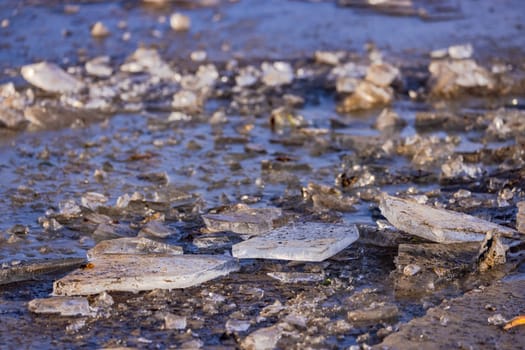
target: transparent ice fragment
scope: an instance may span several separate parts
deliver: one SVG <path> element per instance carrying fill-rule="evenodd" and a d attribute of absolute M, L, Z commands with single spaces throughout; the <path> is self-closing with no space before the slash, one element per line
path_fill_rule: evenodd
<path fill-rule="evenodd" d="M 28 304 L 29 311 L 41 314 L 59 314 L 62 316 L 92 316 L 96 313 L 90 308 L 87 298 L 81 297 L 75 297 L 56 296 L 48 298 L 36 299 L 31 300 Z"/>
<path fill-rule="evenodd" d="M 32 64 L 21 67 L 21 73 L 25 80 L 37 87 L 49 92 L 61 93 L 72 92 L 76 92 L 83 87 L 84 84 L 71 75 L 67 73 L 55 64 L 47 62 L 42 62 L 40 63 Z"/>
<path fill-rule="evenodd" d="M 239 210 L 217 214 L 208 214 L 202 215 L 204 222 L 209 230 L 214 232 L 221 231 L 229 231 L 241 234 L 256 235 L 269 231 L 274 228 L 274 221 L 282 216 L 282 211 L 278 208 L 250 208 L 246 206 L 242 206 Z"/>
<path fill-rule="evenodd" d="M 102 241 L 86 253 L 89 260 L 94 260 L 105 255 L 126 254 L 135 255 L 154 254 L 177 255 L 183 254 L 183 250 L 182 247 L 162 243 L 142 237 L 126 237 L 122 238 L 113 239 Z"/>
<path fill-rule="evenodd" d="M 300 261 L 311 261 L 318 262 L 329 258 L 347 247 L 358 239 L 359 234 L 355 225 L 330 224 L 320 223 L 298 223 L 279 228 L 267 233 L 234 245 L 232 249 L 233 256 L 239 258 L 249 258 L 276 259 Z"/>

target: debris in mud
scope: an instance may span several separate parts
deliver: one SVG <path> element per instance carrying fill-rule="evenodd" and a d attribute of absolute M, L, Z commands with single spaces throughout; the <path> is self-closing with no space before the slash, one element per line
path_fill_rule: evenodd
<path fill-rule="evenodd" d="M 330 224 L 318 223 L 295 223 L 290 225 L 282 227 L 243 242 L 236 244 L 232 247 L 232 256 L 244 259 L 254 258 L 267 259 L 276 259 L 300 261 L 312 261 L 317 262 L 325 260 L 331 257 L 347 247 L 358 239 L 359 234 L 355 225 Z"/>
<path fill-rule="evenodd" d="M 438 244 L 434 243 L 416 244 L 400 244 L 398 248 L 398 254 L 395 260 L 396 267 L 395 278 L 395 290 L 397 295 L 418 295 L 431 294 L 445 285 L 450 281 L 457 279 L 474 270 L 474 263 L 478 254 L 479 248 L 479 243 L 472 242 L 462 243 Z"/>
<path fill-rule="evenodd" d="M 486 271 L 492 268 L 496 265 L 505 264 L 506 262 L 506 254 L 508 247 L 502 243 L 500 238 L 498 234 L 491 231 L 489 231 L 481 245 L 477 259 L 479 270 L 482 272 Z"/>
<path fill-rule="evenodd" d="M 24 79 L 28 81 L 31 84 L 48 92 L 61 93 L 76 92 L 83 88 L 84 84 L 71 75 L 67 73 L 55 64 L 47 62 L 42 62 L 40 63 L 32 64 L 21 67 L 21 73 Z"/>
<path fill-rule="evenodd" d="M 485 237 L 486 232 L 491 231 L 499 234 L 503 237 L 519 239 L 519 235 L 515 230 L 486 221 L 469 215 L 448 210 L 435 208 L 427 205 L 420 204 L 414 201 L 399 198 L 383 194 L 379 206 L 382 214 L 397 228 L 410 234 L 424 238 L 439 243 L 447 243 L 477 241 L 482 241 Z"/>
<path fill-rule="evenodd" d="M 155 254 L 138 255 L 122 254 L 112 254 L 110 255 L 103 255 L 93 259 L 91 265 L 77 270 L 54 282 L 53 289 L 53 294 L 70 296 L 75 295 L 89 295 L 96 294 L 106 291 L 123 291 L 134 292 L 157 289 L 170 289 L 191 287 L 238 270 L 238 265 L 235 259 L 225 256 L 197 255 L 177 255 Z"/>
<path fill-rule="evenodd" d="M 29 311 L 40 314 L 60 314 L 60 316 L 94 316 L 96 313 L 90 306 L 87 298 L 81 297 L 72 297 L 56 296 L 54 297 L 31 300 L 28 304 Z"/>
<path fill-rule="evenodd" d="M 525 325 L 525 315 L 520 315 L 515 317 L 506 323 L 503 328 L 505 330 L 510 330 L 510 329 L 518 326 Z"/>
<path fill-rule="evenodd" d="M 135 255 L 142 254 L 146 255 L 151 254 L 178 255 L 183 254 L 183 249 L 181 247 L 159 242 L 142 237 L 126 237 L 102 241 L 87 252 L 87 256 L 90 261 L 106 255 L 116 254 L 117 255 L 126 254 Z"/>
<path fill-rule="evenodd" d="M 275 221 L 283 216 L 280 208 L 250 208 L 243 204 L 238 204 L 229 210 L 216 214 L 206 214 L 201 216 L 206 225 L 207 229 L 213 232 L 224 231 L 229 231 L 245 235 L 258 235 L 271 230 L 275 227 Z"/>
<path fill-rule="evenodd" d="M 495 344 L 502 348 L 514 348 L 518 344 L 523 344 L 525 340 L 524 332 L 517 332 L 513 334 L 496 329 L 487 319 L 498 316 L 509 319 L 515 314 L 515 310 L 519 310 L 525 302 L 525 296 L 523 292 L 525 285 L 525 280 L 522 275 L 521 278 L 503 280 L 482 288 L 477 288 L 459 297 L 443 301 L 441 305 L 429 309 L 423 317 L 416 318 L 400 326 L 399 331 L 389 335 L 379 344 L 373 348 L 378 349 L 412 349 L 433 348 L 437 346 L 441 348 L 457 348 L 459 343 L 463 348 L 482 348 L 491 347 Z"/>

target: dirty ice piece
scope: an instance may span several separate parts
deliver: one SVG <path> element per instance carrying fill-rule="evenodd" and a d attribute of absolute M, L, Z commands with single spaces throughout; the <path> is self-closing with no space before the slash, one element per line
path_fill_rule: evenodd
<path fill-rule="evenodd" d="M 219 231 L 229 231 L 241 234 L 256 235 L 272 230 L 274 226 L 273 221 L 282 216 L 282 211 L 278 208 L 254 208 L 242 207 L 238 211 L 218 214 L 211 214 L 201 215 L 204 222 L 209 230 L 214 232 Z"/>
<path fill-rule="evenodd" d="M 23 262 L 14 266 L 0 267 L 0 285 L 5 284 L 33 279 L 40 275 L 47 274 L 58 271 L 65 271 L 74 269 L 87 261 L 83 258 L 67 258 L 63 259 L 51 259 L 31 261 Z"/>
<path fill-rule="evenodd" d="M 58 296 L 49 298 L 35 299 L 31 300 L 28 304 L 29 311 L 41 314 L 59 314 L 62 316 L 93 316 L 95 313 L 90 307 L 87 299 L 83 297 L 68 297 Z"/>
<path fill-rule="evenodd" d="M 26 81 L 35 86 L 49 92 L 60 93 L 75 92 L 79 90 L 83 87 L 83 83 L 78 80 L 74 77 L 67 73 L 55 64 L 46 62 L 42 62 L 40 63 L 32 64 L 21 67 L 21 74 Z"/>
<path fill-rule="evenodd" d="M 505 264 L 506 262 L 506 254 L 508 247 L 501 242 L 499 235 L 492 232 L 488 232 L 483 242 L 482 242 L 477 260 L 479 269 L 482 272 L 486 271 L 492 268 L 496 265 Z"/>
<path fill-rule="evenodd" d="M 525 202 L 521 201 L 523 202 L 518 202 L 517 205 L 518 211 L 516 219 L 516 229 L 521 233 L 525 233 Z"/>
<path fill-rule="evenodd" d="M 296 272 L 268 272 L 267 275 L 283 283 L 311 283 L 322 282 L 326 277 L 325 273 L 318 273 Z"/>
<path fill-rule="evenodd" d="M 331 257 L 347 247 L 358 239 L 359 235 L 358 231 L 355 225 L 339 225 L 320 223 L 299 223 L 279 228 L 268 233 L 237 244 L 233 246 L 232 251 L 233 256 L 239 258 L 251 258 L 274 259 L 320 262 Z"/>
<path fill-rule="evenodd" d="M 396 318 L 400 314 L 399 310 L 396 305 L 392 304 L 382 303 L 374 303 L 368 307 L 360 309 L 349 311 L 347 314 L 347 319 L 354 322 L 373 323 L 377 323 L 388 320 Z"/>
<path fill-rule="evenodd" d="M 498 233 L 503 237 L 516 238 L 518 234 L 515 230 L 480 219 L 476 217 L 465 214 L 442 209 L 435 208 L 427 205 L 420 204 L 414 201 L 403 199 L 383 194 L 379 207 L 382 213 L 388 220 L 393 225 L 400 230 L 439 243 L 448 243 L 474 241 L 482 241 L 485 237 L 486 232 L 491 231 Z"/>
<path fill-rule="evenodd" d="M 155 254 L 178 255 L 184 254 L 182 247 L 172 245 L 159 242 L 142 237 L 126 237 L 124 238 L 112 239 L 103 241 L 99 243 L 92 249 L 88 250 L 87 255 L 88 259 L 91 260 L 110 254 L 130 254 L 134 255 L 141 254 Z"/>
<path fill-rule="evenodd" d="M 77 270 L 54 283 L 53 290 L 54 295 L 88 295 L 97 294 L 106 291 L 118 291 L 135 292 L 156 289 L 166 289 L 183 288 L 198 285 L 214 278 L 225 275 L 238 270 L 238 264 L 236 260 L 226 256 L 196 255 L 135 255 L 117 254 L 97 258 L 85 268 Z"/>

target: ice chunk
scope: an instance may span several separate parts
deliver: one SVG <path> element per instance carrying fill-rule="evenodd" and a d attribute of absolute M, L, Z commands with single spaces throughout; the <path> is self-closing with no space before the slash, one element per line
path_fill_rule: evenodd
<path fill-rule="evenodd" d="M 336 254 L 357 240 L 360 235 L 355 225 L 328 224 L 322 223 L 299 223 L 279 228 L 268 233 L 237 244 L 233 246 L 232 251 L 233 256 L 239 258 L 252 258 L 275 259 L 318 262 L 327 259 Z"/>
<path fill-rule="evenodd" d="M 76 92 L 83 87 L 83 83 L 78 80 L 74 77 L 67 73 L 55 64 L 46 62 L 42 62 L 40 63 L 32 64 L 21 67 L 21 73 L 25 80 L 31 84 L 46 91 L 57 93 Z"/>
<path fill-rule="evenodd" d="M 516 228 L 520 233 L 524 233 L 525 235 L 525 202 L 523 201 L 517 203 L 518 212 L 516 218 Z"/>
<path fill-rule="evenodd" d="M 239 210 L 232 212 L 217 214 L 210 214 L 202 215 L 202 218 L 208 229 L 215 232 L 220 231 L 229 231 L 241 234 L 256 235 L 269 231 L 274 228 L 274 221 L 283 215 L 280 208 L 257 208 L 253 209 L 246 206 L 241 206 Z"/>
<path fill-rule="evenodd" d="M 229 333 L 242 332 L 247 331 L 250 327 L 251 326 L 250 321 L 246 320 L 242 320 L 230 319 L 226 322 L 225 327 L 226 331 Z"/>
<path fill-rule="evenodd" d="M 161 57 L 157 50 L 150 48 L 144 48 L 140 47 L 134 52 L 128 60 L 128 62 L 122 65 L 120 70 L 133 73 L 146 71 L 153 75 L 163 79 L 173 79 L 177 76 L 168 64 Z"/>
<path fill-rule="evenodd" d="M 173 95 L 172 107 L 177 110 L 180 110 L 190 112 L 195 112 L 199 111 L 202 105 L 201 99 L 195 92 L 187 90 L 182 90 Z"/>
<path fill-rule="evenodd" d="M 267 275 L 283 283 L 305 283 L 320 282 L 325 279 L 325 273 L 318 273 L 296 272 L 268 272 Z"/>
<path fill-rule="evenodd" d="M 142 254 L 154 254 L 177 255 L 183 254 L 183 250 L 181 247 L 168 244 L 162 243 L 142 237 L 123 237 L 125 238 L 120 238 L 102 241 L 86 253 L 89 260 L 93 260 L 100 257 L 110 254 L 129 254 L 133 255 Z"/>
<path fill-rule="evenodd" d="M 361 81 L 357 86 L 353 94 L 345 98 L 342 103 L 338 107 L 339 111 L 344 112 L 350 112 L 358 110 L 369 109 L 377 106 L 389 104 L 393 99 L 393 91 L 391 87 L 378 86 L 368 81 Z"/>
<path fill-rule="evenodd" d="M 261 64 L 262 74 L 262 80 L 265 85 L 274 87 L 289 84 L 293 82 L 294 76 L 293 68 L 290 64 L 286 62 L 279 61 L 272 64 L 265 62 Z"/>
<path fill-rule="evenodd" d="M 390 85 L 399 75 L 399 69 L 389 64 L 384 63 L 373 64 L 368 68 L 366 76 L 366 80 L 378 86 L 386 87 Z"/>
<path fill-rule="evenodd" d="M 191 25 L 191 21 L 189 17 L 183 14 L 179 13 L 173 13 L 170 17 L 170 24 L 171 28 L 175 31 L 188 31 Z"/>
<path fill-rule="evenodd" d="M 56 296 L 54 297 L 31 300 L 28 304 L 29 311 L 41 314 L 59 314 L 62 316 L 92 316 L 96 313 L 90 308 L 87 298 L 81 297 L 74 297 Z"/>
<path fill-rule="evenodd" d="M 166 238 L 170 236 L 178 235 L 178 231 L 176 229 L 172 229 L 165 226 L 162 222 L 156 221 L 150 221 L 145 225 L 139 233 L 139 236 L 144 237 L 149 237 Z"/>
<path fill-rule="evenodd" d="M 91 29 L 91 35 L 96 38 L 102 38 L 107 36 L 111 33 L 105 24 L 99 21 L 94 24 Z"/>
<path fill-rule="evenodd" d="M 186 328 L 187 326 L 187 321 L 186 316 L 183 316 L 175 315 L 171 313 L 166 313 L 164 317 L 165 327 L 166 329 L 171 330 L 175 329 L 177 330 L 181 330 Z"/>
<path fill-rule="evenodd" d="M 275 349 L 278 342 L 282 336 L 284 330 L 278 325 L 268 327 L 259 329 L 253 332 L 244 339 L 241 344 L 241 348 L 247 350 L 266 350 Z"/>
<path fill-rule="evenodd" d="M 475 165 L 469 164 L 465 164 L 463 160 L 463 156 L 459 155 L 451 158 L 441 166 L 441 176 L 444 178 L 460 178 L 475 179 L 480 177 L 483 172 L 481 167 Z"/>
<path fill-rule="evenodd" d="M 397 128 L 403 128 L 408 123 L 403 119 L 394 111 L 390 109 L 386 108 L 380 113 L 374 125 L 374 127 L 382 131 L 387 130 L 391 130 Z"/>
<path fill-rule="evenodd" d="M 105 195 L 95 192 L 86 192 L 81 198 L 81 205 L 92 210 L 95 210 L 100 206 L 104 205 L 108 200 L 108 199 Z"/>
<path fill-rule="evenodd" d="M 238 270 L 238 264 L 236 260 L 226 256 L 196 255 L 137 255 L 115 254 L 97 258 L 86 268 L 77 270 L 54 283 L 53 290 L 53 295 L 87 295 L 96 294 L 106 291 L 120 291 L 135 292 L 156 289 L 170 289 L 191 287 Z"/>
<path fill-rule="evenodd" d="M 432 76 L 433 84 L 431 93 L 446 96 L 456 94 L 463 88 L 476 88 L 493 89 L 496 83 L 492 74 L 482 67 L 477 64 L 474 60 L 467 59 L 465 60 L 445 60 L 433 61 L 429 66 L 429 70 Z"/>
<path fill-rule="evenodd" d="M 235 77 L 236 85 L 240 87 L 248 87 L 254 85 L 258 80 L 261 74 L 261 72 L 256 68 L 252 66 L 249 66 L 242 68 L 238 71 L 238 75 Z"/>
<path fill-rule="evenodd" d="M 465 44 L 463 45 L 458 45 L 450 46 L 448 49 L 448 55 L 453 59 L 467 59 L 471 57 L 473 53 L 473 48 L 471 44 Z"/>
<path fill-rule="evenodd" d="M 375 303 L 375 302 L 366 308 L 350 311 L 346 314 L 349 321 L 360 322 L 374 323 L 384 321 L 395 318 L 399 315 L 399 310 L 396 305 L 383 303 Z"/>
<path fill-rule="evenodd" d="M 98 77 L 110 77 L 113 71 L 110 65 L 110 56 L 99 56 L 85 63 L 85 68 L 88 74 Z"/>
<path fill-rule="evenodd" d="M 331 51 L 316 51 L 314 55 L 314 57 L 317 63 L 327 64 L 330 65 L 337 66 L 344 57 L 345 55 L 346 54 L 342 51 L 337 51 L 333 52 Z"/>
<path fill-rule="evenodd" d="M 502 226 L 465 214 L 437 208 L 407 200 L 383 194 L 379 207 L 382 213 L 388 220 L 392 224 L 400 230 L 435 242 L 444 243 L 448 243 L 474 241 L 482 241 L 485 237 L 486 232 L 493 231 L 500 234 L 504 237 L 517 238 L 517 232 L 512 229 Z"/>

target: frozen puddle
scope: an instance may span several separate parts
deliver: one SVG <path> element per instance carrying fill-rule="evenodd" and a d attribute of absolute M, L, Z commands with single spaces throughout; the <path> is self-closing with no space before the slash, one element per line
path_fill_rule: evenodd
<path fill-rule="evenodd" d="M 380 204 L 381 213 L 387 218 L 390 223 L 400 230 L 439 243 L 450 243 L 474 241 L 483 241 L 487 232 L 492 231 L 500 234 L 504 237 L 516 238 L 517 234 L 515 230 L 483 220 L 473 216 L 448 210 L 435 208 L 427 205 L 420 204 L 416 202 L 391 196 L 385 194 L 382 198 Z"/>
<path fill-rule="evenodd" d="M 265 234 L 234 245 L 232 249 L 233 256 L 237 258 L 251 258 L 274 259 L 320 262 L 336 254 L 347 247 L 358 239 L 359 235 L 358 231 L 355 225 L 339 225 L 320 223 L 300 223 L 279 228 Z"/>
<path fill-rule="evenodd" d="M 77 295 L 88 295 L 97 294 L 106 291 L 120 291 L 135 292 L 156 289 L 170 289 L 191 287 L 238 270 L 238 265 L 236 260 L 226 256 L 194 255 L 137 255 L 116 254 L 100 257 L 94 260 L 84 268 L 76 270 L 54 283 L 53 294 L 70 296 Z"/>

